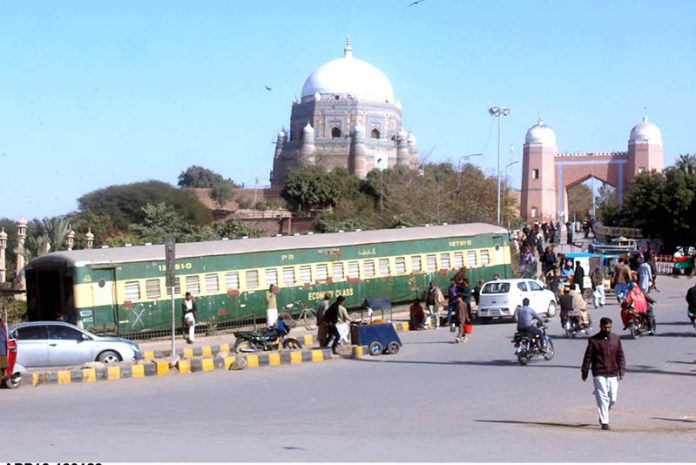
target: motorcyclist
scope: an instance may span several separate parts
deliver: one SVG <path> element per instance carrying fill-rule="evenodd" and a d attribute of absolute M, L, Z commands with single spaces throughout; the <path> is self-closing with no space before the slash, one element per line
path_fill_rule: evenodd
<path fill-rule="evenodd" d="M 627 292 L 625 298 L 621 304 L 621 316 L 624 327 L 624 331 L 628 326 L 628 318 L 627 314 L 630 308 L 635 313 L 644 313 L 646 317 L 647 326 L 651 334 L 654 333 L 655 327 L 655 320 L 652 306 L 657 302 L 647 294 L 643 293 L 637 283 L 631 281 Z"/>
<path fill-rule="evenodd" d="M 570 285 L 566 284 L 564 287 L 564 293 L 560 296 L 559 302 L 561 309 L 560 311 L 561 325 L 565 326 L 568 318 L 574 309 L 573 305 L 574 301 L 573 295 L 570 294 Z"/>
<path fill-rule="evenodd" d="M 542 330 L 537 327 L 532 321 L 535 319 L 544 324 L 545 320 L 533 309 L 529 305 L 530 302 L 528 298 L 524 298 L 522 303 L 523 305 L 517 309 L 516 313 L 517 317 L 517 328 L 518 332 L 531 334 L 540 336 L 541 346 L 542 351 L 546 351 L 546 337 Z"/>

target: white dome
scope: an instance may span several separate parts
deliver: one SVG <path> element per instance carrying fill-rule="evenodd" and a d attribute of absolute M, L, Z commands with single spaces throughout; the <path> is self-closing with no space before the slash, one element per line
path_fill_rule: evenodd
<path fill-rule="evenodd" d="M 349 38 L 344 51 L 344 57 L 330 61 L 312 72 L 305 82 L 302 91 L 302 97 L 310 97 L 316 94 L 328 94 L 351 95 L 354 99 L 378 102 L 394 102 L 394 96 L 393 89 L 389 80 L 381 71 L 369 63 L 352 57 L 352 51 Z"/>
<path fill-rule="evenodd" d="M 647 116 L 643 116 L 642 122 L 633 127 L 630 134 L 629 142 L 644 142 L 657 143 L 661 144 L 662 142 L 660 129 L 655 125 L 649 122 Z"/>
<path fill-rule="evenodd" d="M 540 117 L 537 124 L 529 129 L 526 135 L 525 142 L 526 144 L 550 146 L 556 146 L 556 139 L 555 132 L 543 122 L 543 121 Z"/>

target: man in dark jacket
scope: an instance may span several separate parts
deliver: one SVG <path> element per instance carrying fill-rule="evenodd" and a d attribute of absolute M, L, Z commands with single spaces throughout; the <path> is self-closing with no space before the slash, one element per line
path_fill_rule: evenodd
<path fill-rule="evenodd" d="M 581 265 L 580 261 L 576 261 L 575 270 L 573 277 L 573 284 L 578 286 L 580 295 L 583 295 L 584 287 L 584 278 L 585 274 L 584 270 Z"/>
<path fill-rule="evenodd" d="M 596 402 L 599 415 L 599 422 L 603 430 L 609 430 L 609 411 L 617 401 L 618 381 L 622 379 L 625 373 L 625 359 L 624 354 L 619 336 L 611 333 L 612 322 L 610 318 L 605 317 L 600 320 L 600 332 L 589 339 L 581 369 L 582 380 L 586 381 L 590 367 L 593 375 Z"/>

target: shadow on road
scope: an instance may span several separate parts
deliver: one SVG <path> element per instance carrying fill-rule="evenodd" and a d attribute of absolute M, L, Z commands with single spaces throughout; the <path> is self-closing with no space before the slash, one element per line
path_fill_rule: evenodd
<path fill-rule="evenodd" d="M 489 423 L 516 424 L 538 426 L 558 427 L 565 428 L 577 428 L 575 429 L 584 428 L 582 429 L 592 427 L 596 429 L 597 425 L 596 424 L 578 423 L 563 423 L 555 422 L 533 421 L 509 420 L 489 420 L 475 419 L 474 422 Z"/>
<path fill-rule="evenodd" d="M 398 364 L 412 364 L 443 365 L 447 366 L 456 365 L 485 366 L 497 367 L 508 366 L 522 366 L 514 359 L 501 359 L 485 361 L 426 361 L 404 360 L 388 360 L 376 358 L 360 358 L 351 360 L 359 362 L 377 363 Z M 634 365 L 626 370 L 627 373 L 642 374 L 688 376 L 693 377 L 696 370 L 692 370 L 688 372 L 680 372 L 661 370 L 653 367 L 642 365 Z M 542 369 L 559 368 L 570 369 L 580 371 L 580 365 L 562 365 L 545 363 L 544 361 L 538 359 L 539 364 L 533 362 L 523 368 L 527 369 L 544 368 Z"/>
<path fill-rule="evenodd" d="M 696 423 L 696 419 L 682 418 L 673 418 L 655 417 L 651 417 L 651 419 L 658 420 L 675 422 L 692 423 Z"/>

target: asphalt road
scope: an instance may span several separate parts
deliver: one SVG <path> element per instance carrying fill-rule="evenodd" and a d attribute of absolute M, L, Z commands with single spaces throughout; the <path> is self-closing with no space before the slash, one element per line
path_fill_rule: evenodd
<path fill-rule="evenodd" d="M 510 339 L 515 327 L 509 323 L 477 325 L 467 344 L 452 344 L 453 335 L 446 330 L 401 333 L 405 345 L 399 355 L 301 365 L 60 386 L 24 387 L 14 391 L 0 390 L 0 460 L 10 462 L 164 461 L 168 462 L 247 461 L 527 461 L 696 461 L 694 436 L 696 432 L 696 333 L 686 318 L 684 294 L 695 279 L 659 277 L 662 293 L 656 294 L 658 335 L 631 341 L 621 329 L 616 303 L 591 313 L 596 324 L 606 314 L 615 320 L 614 330 L 622 334 L 628 365 L 627 377 L 620 384 L 619 401 L 611 416 L 612 431 L 599 431 L 591 381 L 581 382 L 579 368 L 587 338 L 564 339 L 557 317 L 549 330 L 557 349 L 553 361 L 536 360 L 524 368 L 517 364 Z"/>

